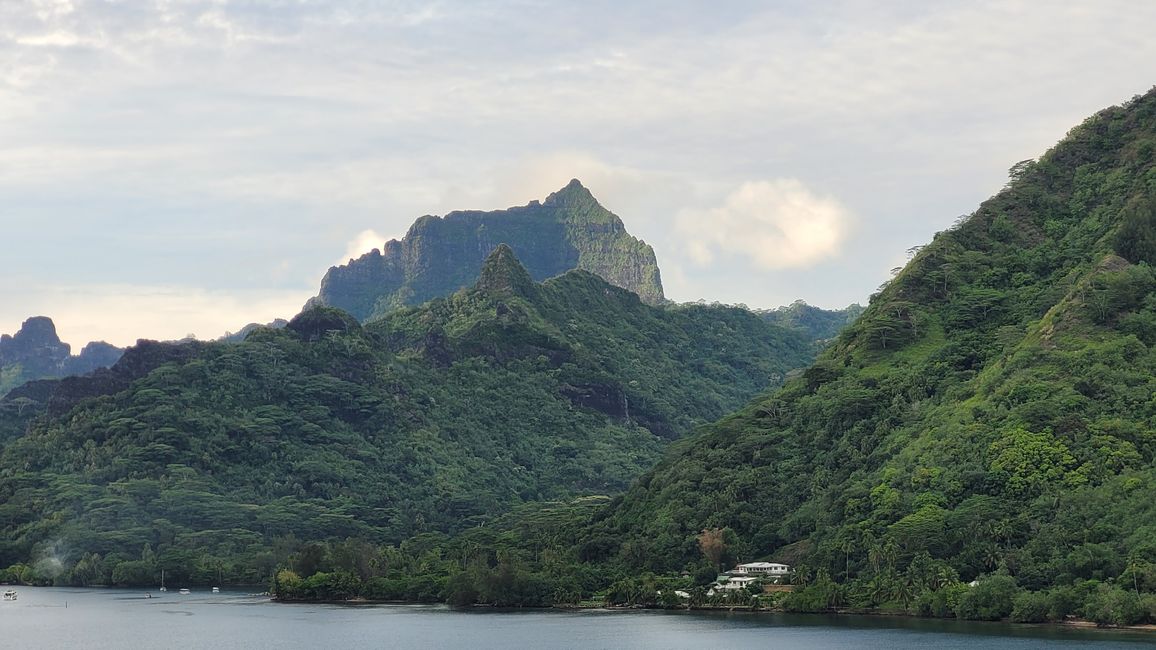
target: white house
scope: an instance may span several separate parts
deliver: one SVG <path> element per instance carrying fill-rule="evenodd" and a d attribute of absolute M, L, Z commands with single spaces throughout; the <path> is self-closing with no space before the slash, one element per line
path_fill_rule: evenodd
<path fill-rule="evenodd" d="M 734 591 L 745 588 L 759 579 L 755 577 L 732 577 L 723 582 L 714 584 L 707 594 L 708 596 L 712 596 L 719 591 Z"/>
<path fill-rule="evenodd" d="M 766 562 L 754 562 L 752 563 L 740 564 L 730 573 L 745 576 L 787 576 L 790 572 L 790 566 L 785 564 Z"/>

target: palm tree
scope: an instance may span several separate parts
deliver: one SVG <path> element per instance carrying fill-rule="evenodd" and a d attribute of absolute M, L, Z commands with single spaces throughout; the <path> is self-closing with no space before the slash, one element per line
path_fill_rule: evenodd
<path fill-rule="evenodd" d="M 958 581 L 958 574 L 953 568 L 943 563 L 937 570 L 934 579 L 934 585 L 937 590 L 945 587 Z"/>
<path fill-rule="evenodd" d="M 1128 557 L 1127 568 L 1133 579 L 1135 593 L 1139 597 L 1138 579 L 1138 575 L 1142 566 L 1145 564 L 1138 554 L 1134 553 Z"/>
<path fill-rule="evenodd" d="M 838 549 L 843 552 L 845 556 L 845 562 L 844 581 L 849 580 L 849 569 L 850 555 L 856 548 L 855 540 L 851 534 L 844 534 L 838 541 Z"/>
<path fill-rule="evenodd" d="M 892 589 L 886 576 L 880 574 L 872 577 L 867 586 L 867 594 L 872 605 L 878 605 L 887 601 L 890 597 Z"/>
<path fill-rule="evenodd" d="M 805 587 L 810 583 L 811 577 L 811 571 L 809 566 L 802 564 L 797 566 L 792 576 L 792 584 Z"/>
<path fill-rule="evenodd" d="M 892 586 L 892 598 L 901 602 L 905 610 L 908 609 L 911 602 L 914 598 L 914 591 L 913 586 L 910 581 L 902 577 L 897 576 Z"/>

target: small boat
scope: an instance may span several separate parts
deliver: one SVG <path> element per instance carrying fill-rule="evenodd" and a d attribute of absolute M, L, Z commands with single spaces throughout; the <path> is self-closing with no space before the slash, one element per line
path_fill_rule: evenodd
<path fill-rule="evenodd" d="M 8 590 L 3 593 L 3 601 L 17 601 L 17 592 L 14 590 Z"/>
<path fill-rule="evenodd" d="M 167 588 L 166 588 L 164 583 L 165 573 L 163 569 L 162 568 L 161 583 L 159 590 L 161 592 L 167 592 Z"/>
<path fill-rule="evenodd" d="M 188 595 L 192 592 L 187 588 L 182 588 L 178 591 L 180 595 Z"/>
<path fill-rule="evenodd" d="M 220 593 L 220 588 L 215 586 L 213 587 L 212 588 L 212 593 Z"/>

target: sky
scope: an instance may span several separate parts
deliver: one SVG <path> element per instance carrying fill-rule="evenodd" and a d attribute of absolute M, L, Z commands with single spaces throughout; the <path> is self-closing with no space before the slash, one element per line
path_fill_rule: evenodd
<path fill-rule="evenodd" d="M 462 209 L 499 209 L 543 198 L 576 177 L 656 251 L 668 297 L 772 307 L 799 299 L 831 309 L 863 301 L 920 245 L 1001 188 L 1013 163 L 1042 154 L 1088 116 L 1156 85 L 1156 3 L 1111 0 L 759 2 L 740 0 L 433 1 L 5 0 L 0 7 L 0 332 L 14 333 L 26 317 L 47 314 L 74 349 L 93 339 L 125 345 L 140 339 L 214 338 L 245 324 L 292 317 L 316 290 L 326 269 L 403 234 L 416 217 Z"/>

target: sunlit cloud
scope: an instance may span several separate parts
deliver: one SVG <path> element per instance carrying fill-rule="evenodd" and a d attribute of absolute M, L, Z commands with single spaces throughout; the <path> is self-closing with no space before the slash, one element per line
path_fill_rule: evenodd
<path fill-rule="evenodd" d="M 808 267 L 837 254 L 845 240 L 851 223 L 851 215 L 843 205 L 832 197 L 817 195 L 794 178 L 745 183 L 730 194 L 722 205 L 713 209 L 684 211 L 677 219 L 677 227 L 689 255 L 699 266 L 710 266 L 718 257 L 740 254 L 761 268 L 771 270 Z"/>
<path fill-rule="evenodd" d="M 382 246 L 389 238 L 380 234 L 372 229 L 360 231 L 355 238 L 348 243 L 346 250 L 343 256 L 334 262 L 335 265 L 342 265 L 347 263 L 360 257 L 364 254 L 376 250 L 380 250 Z"/>

